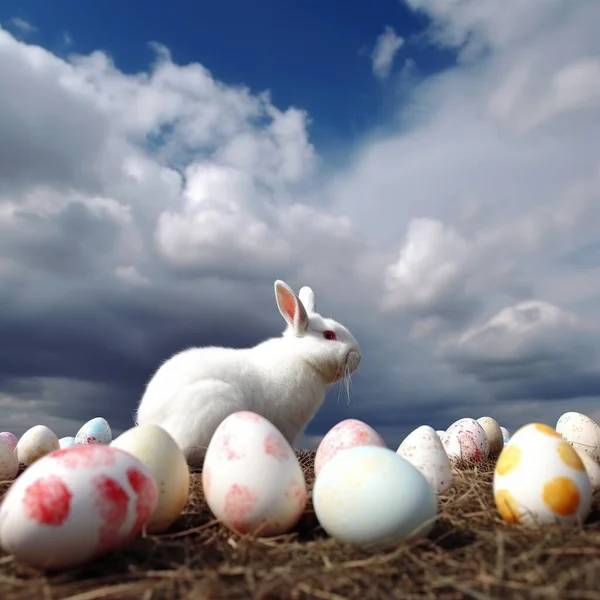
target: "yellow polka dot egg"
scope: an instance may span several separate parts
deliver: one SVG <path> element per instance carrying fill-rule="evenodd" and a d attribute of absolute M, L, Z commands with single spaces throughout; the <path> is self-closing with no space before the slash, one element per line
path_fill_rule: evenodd
<path fill-rule="evenodd" d="M 581 459 L 569 443 L 550 426 L 540 423 L 530 423 L 515 432 L 500 454 L 494 471 L 493 490 L 495 503 L 502 518 L 509 523 L 518 523 L 529 526 L 556 523 L 571 525 L 584 522 L 591 510 L 592 498 L 591 483 Z"/>

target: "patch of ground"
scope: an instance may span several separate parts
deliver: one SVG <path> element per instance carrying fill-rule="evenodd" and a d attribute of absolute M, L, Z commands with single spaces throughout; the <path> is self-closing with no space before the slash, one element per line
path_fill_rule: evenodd
<path fill-rule="evenodd" d="M 328 538 L 319 526 L 310 503 L 295 532 L 275 539 L 250 539 L 233 533 L 214 522 L 203 498 L 200 475 L 193 473 L 190 500 L 184 513 L 167 534 L 139 539 L 123 551 L 83 567 L 47 575 L 16 562 L 12 557 L 0 553 L 0 599 L 5 600 L 304 600 L 388 600 L 529 599 L 552 600 L 600 600 L 600 498 L 596 497 L 594 508 L 584 527 L 531 530 L 503 523 L 494 506 L 491 487 L 493 468 L 491 462 L 475 470 L 464 471 L 455 478 L 455 485 L 441 499 L 440 520 L 427 538 L 403 544 L 386 553 L 355 549 Z M 314 452 L 299 452 L 310 488 L 312 484 Z"/>

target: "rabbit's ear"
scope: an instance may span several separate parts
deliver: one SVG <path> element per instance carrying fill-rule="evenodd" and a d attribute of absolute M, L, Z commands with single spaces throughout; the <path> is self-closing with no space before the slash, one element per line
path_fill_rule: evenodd
<path fill-rule="evenodd" d="M 316 314 L 316 306 L 315 295 L 312 289 L 307 286 L 305 286 L 300 289 L 298 296 L 304 306 L 306 310 L 309 314 Z"/>
<path fill-rule="evenodd" d="M 275 292 L 277 304 L 281 314 L 287 322 L 293 329 L 295 334 L 299 336 L 304 334 L 309 324 L 309 317 L 303 304 L 295 294 L 291 288 L 280 279 L 275 282 Z"/>

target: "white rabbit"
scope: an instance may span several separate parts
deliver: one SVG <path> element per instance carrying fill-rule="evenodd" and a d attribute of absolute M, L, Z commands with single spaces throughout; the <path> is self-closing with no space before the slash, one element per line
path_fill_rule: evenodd
<path fill-rule="evenodd" d="M 297 296 L 285 282 L 277 280 L 274 285 L 278 309 L 287 322 L 287 327 L 280 337 L 268 339 L 251 348 L 199 347 L 184 350 L 174 355 L 161 365 L 149 382 L 136 412 L 137 424 L 156 423 L 168 431 L 182 450 L 190 466 L 201 467 L 207 446 L 214 432 L 224 418 L 237 411 L 248 410 L 260 414 L 273 423 L 292 445 L 322 404 L 328 386 L 348 376 L 358 368 L 361 357 L 359 345 L 350 332 L 339 323 L 316 313 L 315 296 L 310 287 L 303 287 Z"/>

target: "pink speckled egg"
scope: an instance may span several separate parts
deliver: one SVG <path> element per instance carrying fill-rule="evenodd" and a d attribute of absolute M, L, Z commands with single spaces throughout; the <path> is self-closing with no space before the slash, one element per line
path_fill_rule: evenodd
<path fill-rule="evenodd" d="M 422 473 L 437 494 L 444 492 L 449 488 L 452 482 L 452 475 L 449 459 L 438 435 L 432 427 L 424 425 L 419 427 L 410 433 L 400 445 L 397 451 L 398 455 L 406 459 Z"/>
<path fill-rule="evenodd" d="M 359 446 L 369 446 L 386 447 L 386 444 L 379 434 L 370 426 L 362 421 L 355 419 L 347 419 L 340 422 L 328 431 L 319 444 L 315 457 L 314 471 L 316 477 L 324 465 L 339 452 L 342 450 Z"/>
<path fill-rule="evenodd" d="M 210 509 L 221 522 L 232 530 L 242 533 L 251 533 L 263 537 L 282 534 L 290 531 L 302 517 L 307 501 L 306 483 L 296 454 L 281 433 L 270 421 L 255 413 L 247 411 L 240 411 L 226 417 L 215 431 L 208 446 L 204 461 L 202 477 L 205 498 Z"/>
<path fill-rule="evenodd" d="M 486 459 L 489 454 L 489 441 L 486 433 L 481 424 L 471 418 L 462 418 L 455 422 L 446 430 L 443 440 L 444 447 L 450 460 L 453 465 L 458 466 L 479 463 Z"/>
<path fill-rule="evenodd" d="M 102 445 L 83 445 L 54 451 L 33 463 L 10 487 L 0 507 L 0 542 L 3 550 L 30 565 L 41 568 L 61 568 L 79 565 L 122 546 L 142 531 L 156 507 L 158 496 L 157 485 L 149 470 L 141 461 L 125 451 Z"/>
<path fill-rule="evenodd" d="M 11 445 L 13 450 L 17 447 L 18 439 L 13 433 L 9 432 L 0 432 L 0 440 L 5 440 L 10 445 Z"/>

